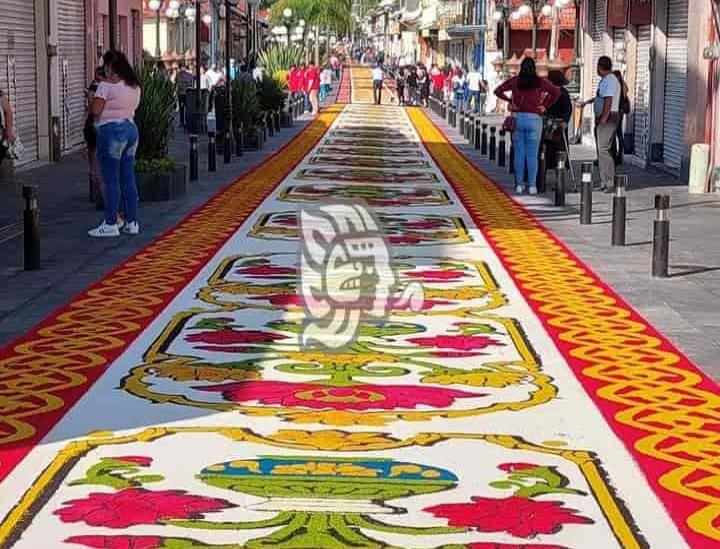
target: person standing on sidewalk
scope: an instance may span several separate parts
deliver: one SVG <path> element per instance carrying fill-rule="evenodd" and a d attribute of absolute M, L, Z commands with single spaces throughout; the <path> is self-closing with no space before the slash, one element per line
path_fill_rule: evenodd
<path fill-rule="evenodd" d="M 471 102 L 472 104 L 472 110 L 476 113 L 482 112 L 483 109 L 481 103 L 481 93 L 485 91 L 483 87 L 483 82 L 482 75 L 475 67 L 467 75 L 467 83 L 468 93 L 466 109 L 467 111 L 471 111 Z"/>
<path fill-rule="evenodd" d="M 137 76 L 123 53 L 116 51 L 107 51 L 103 57 L 106 76 L 106 80 L 100 83 L 94 97 L 90 110 L 96 119 L 97 135 L 97 152 L 105 187 L 105 219 L 98 227 L 89 231 L 90 237 L 118 237 L 121 229 L 127 234 L 135 235 L 139 233 L 138 215 L 138 195 L 135 180 L 135 155 L 138 143 L 138 130 L 133 120 L 135 112 L 140 102 L 141 92 Z M 123 200 L 124 222 L 119 224 L 118 215 L 121 194 Z"/>
<path fill-rule="evenodd" d="M 320 101 L 323 101 L 329 96 L 333 79 L 333 71 L 329 63 L 323 70 L 320 75 Z"/>
<path fill-rule="evenodd" d="M 8 155 L 8 151 L 16 139 L 16 134 L 13 111 L 9 98 L 1 89 L 0 92 L 0 165 Z"/>
<path fill-rule="evenodd" d="M 377 106 L 382 104 L 382 94 L 384 75 L 382 68 L 380 64 L 376 64 L 372 70 L 373 92 L 374 102 Z"/>
<path fill-rule="evenodd" d="M 417 70 L 415 66 L 411 66 L 407 69 L 408 71 L 406 81 L 406 85 L 408 92 L 408 101 L 409 105 L 413 106 L 417 105 L 418 99 L 418 77 Z"/>
<path fill-rule="evenodd" d="M 406 77 L 404 68 L 400 67 L 396 75 L 395 81 L 396 85 L 396 89 L 398 100 L 398 105 L 402 106 L 406 104 L 405 93 L 405 81 Z"/>
<path fill-rule="evenodd" d="M 538 159 L 543 127 L 543 114 L 559 99 L 561 91 L 547 80 L 538 76 L 535 61 L 531 58 L 525 58 L 521 64 L 519 75 L 508 80 L 496 88 L 495 95 L 510 104 L 510 110 L 513 114 L 515 122 L 512 137 L 514 152 L 514 161 L 515 175 L 517 179 L 516 191 L 519 195 L 524 191 L 524 187 L 521 183 L 525 169 L 527 165 L 529 194 L 533 195 L 537 194 L 536 182 L 538 171 Z"/>
<path fill-rule="evenodd" d="M 594 102 L 594 112 L 596 124 L 596 136 L 601 187 L 605 192 L 614 185 L 615 169 L 615 160 L 612 154 L 613 146 L 615 142 L 619 118 L 620 103 L 622 91 L 621 84 L 613 73 L 612 60 L 606 56 L 602 56 L 598 59 L 597 70 L 601 78 Z"/>
<path fill-rule="evenodd" d="M 306 72 L 306 84 L 309 98 L 312 110 L 312 116 L 317 115 L 319 111 L 319 101 L 318 96 L 320 88 L 320 76 L 318 67 L 311 61 Z"/>
<path fill-rule="evenodd" d="M 188 70 L 184 61 L 181 61 L 179 65 L 179 71 L 176 78 L 176 85 L 178 100 L 180 119 L 180 126 L 184 128 L 187 127 L 187 90 L 193 87 L 194 83 L 194 78 L 192 73 Z"/>

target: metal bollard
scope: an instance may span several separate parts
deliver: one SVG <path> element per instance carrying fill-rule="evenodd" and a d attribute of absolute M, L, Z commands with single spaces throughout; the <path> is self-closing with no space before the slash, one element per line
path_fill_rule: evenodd
<path fill-rule="evenodd" d="M 668 264 L 669 260 L 670 226 L 669 214 L 670 204 L 670 199 L 669 195 L 655 195 L 655 219 L 653 225 L 653 244 L 652 267 L 652 277 L 667 278 L 669 274 Z"/>
<path fill-rule="evenodd" d="M 215 132 L 210 131 L 208 134 L 208 172 L 216 172 L 217 170 L 216 162 L 217 158 L 216 143 L 216 137 Z"/>
<path fill-rule="evenodd" d="M 190 172 L 189 179 L 192 181 L 197 181 L 199 176 L 198 174 L 199 170 L 199 159 L 198 140 L 198 136 L 193 134 L 189 136 L 190 142 Z"/>
<path fill-rule="evenodd" d="M 280 133 L 281 129 L 281 111 L 279 108 L 274 114 L 275 129 L 276 133 Z"/>
<path fill-rule="evenodd" d="M 557 179 L 555 187 L 554 200 L 554 205 L 560 207 L 565 206 L 566 198 L 566 164 L 568 160 L 566 152 L 558 152 L 557 157 Z"/>
<path fill-rule="evenodd" d="M 482 138 L 481 134 L 482 132 L 482 122 L 480 118 L 477 118 L 474 130 L 475 135 L 474 140 L 474 150 L 480 150 Z"/>
<path fill-rule="evenodd" d="M 239 157 L 243 156 L 244 143 L 243 134 L 243 129 L 241 124 L 239 129 L 237 129 L 235 136 L 235 155 Z"/>
<path fill-rule="evenodd" d="M 482 156 L 488 156 L 488 136 L 487 132 L 488 126 L 487 122 L 482 124 L 481 145 L 480 150 Z"/>
<path fill-rule="evenodd" d="M 270 113 L 266 113 L 264 119 L 264 128 L 267 133 L 267 137 L 273 137 L 274 135 L 274 125 L 272 121 L 272 118 Z"/>
<path fill-rule="evenodd" d="M 471 134 L 472 134 L 471 130 L 474 125 L 474 114 L 470 112 L 467 116 L 464 134 L 465 141 L 471 142 L 472 139 Z"/>
<path fill-rule="evenodd" d="M 508 165 L 508 173 L 510 174 L 514 174 L 515 172 L 515 155 L 514 146 L 511 139 L 509 154 Z"/>
<path fill-rule="evenodd" d="M 592 182 L 593 162 L 583 162 L 581 168 L 582 172 L 581 187 L 581 198 L 580 219 L 580 223 L 584 225 L 588 225 L 592 223 Z"/>
<path fill-rule="evenodd" d="M 232 160 L 232 145 L 233 147 L 232 138 L 232 132 L 230 128 L 226 128 L 224 135 L 223 154 L 224 164 L 229 164 Z"/>
<path fill-rule="evenodd" d="M 25 208 L 23 213 L 24 229 L 24 270 L 31 271 L 40 269 L 40 239 L 39 216 L 38 187 L 31 185 L 23 185 L 22 190 L 23 196 L 25 200 Z"/>
<path fill-rule="evenodd" d="M 506 152 L 507 154 L 506 145 L 506 134 L 505 130 L 501 129 L 499 133 L 498 150 L 498 167 L 506 167 Z"/>
<path fill-rule="evenodd" d="M 539 149 L 538 166 L 538 171 L 536 180 L 536 184 L 537 190 L 539 194 L 544 194 L 546 191 L 546 145 L 542 142 Z"/>
<path fill-rule="evenodd" d="M 627 199 L 628 175 L 616 175 L 614 181 L 613 211 L 612 214 L 612 235 L 611 242 L 613 246 L 626 246 L 626 228 L 627 206 Z"/>
<path fill-rule="evenodd" d="M 457 127 L 458 131 L 461 135 L 464 135 L 465 121 L 465 112 L 461 110 Z"/>
<path fill-rule="evenodd" d="M 489 151 L 488 149 L 489 157 L 489 161 L 496 161 L 497 148 L 496 150 L 497 144 L 497 140 L 496 135 L 497 129 L 494 125 L 490 128 Z"/>

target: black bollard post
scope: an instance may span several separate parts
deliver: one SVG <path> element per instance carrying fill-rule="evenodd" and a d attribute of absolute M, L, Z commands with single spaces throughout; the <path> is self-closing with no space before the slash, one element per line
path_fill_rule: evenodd
<path fill-rule="evenodd" d="M 480 150 L 482 137 L 481 136 L 481 132 L 482 122 L 480 118 L 478 118 L 475 125 L 474 130 L 475 134 L 474 141 L 474 150 Z"/>
<path fill-rule="evenodd" d="M 499 133 L 498 150 L 498 167 L 506 167 L 506 152 L 507 154 L 506 145 L 506 133 L 504 129 L 501 129 Z"/>
<path fill-rule="evenodd" d="M 557 179 L 555 187 L 554 200 L 554 205 L 560 207 L 565 206 L 566 196 L 566 170 L 567 154 L 564 152 L 558 152 L 557 157 Z"/>
<path fill-rule="evenodd" d="M 239 157 L 243 156 L 244 143 L 243 136 L 243 128 L 241 123 L 239 128 L 237 130 L 235 136 L 235 155 Z"/>
<path fill-rule="evenodd" d="M 508 171 L 511 175 L 515 173 L 515 153 L 513 144 L 511 139 L 509 154 L 508 167 Z"/>
<path fill-rule="evenodd" d="M 232 138 L 232 132 L 230 128 L 226 128 L 224 135 L 223 156 L 224 164 L 229 164 L 232 160 L 232 145 L 233 147 Z"/>
<path fill-rule="evenodd" d="M 214 131 L 208 131 L 208 172 L 217 172 L 216 162 L 217 158 L 216 143 L 216 137 Z"/>
<path fill-rule="evenodd" d="M 537 189 L 539 194 L 544 194 L 546 191 L 546 147 L 545 143 L 541 143 L 539 149 L 538 166 L 538 170 L 536 184 Z"/>
<path fill-rule="evenodd" d="M 199 170 L 199 165 L 198 167 L 199 160 L 198 139 L 197 135 L 193 134 L 189 136 L 190 142 L 190 170 L 189 179 L 192 181 L 197 181 L 199 176 L 198 174 Z"/>
<path fill-rule="evenodd" d="M 488 156 L 488 136 L 487 132 L 488 128 L 488 123 L 482 123 L 481 145 L 480 150 L 482 156 Z"/>
<path fill-rule="evenodd" d="M 471 138 L 472 132 L 471 130 L 474 125 L 474 113 L 469 113 L 466 120 L 464 135 L 465 140 L 471 143 L 472 137 Z"/>
<path fill-rule="evenodd" d="M 489 157 L 489 161 L 496 161 L 497 145 L 497 140 L 496 135 L 497 129 L 494 125 L 490 128 L 489 151 L 488 149 Z"/>
<path fill-rule="evenodd" d="M 457 127 L 458 131 L 461 135 L 464 135 L 465 119 L 465 112 L 461 110 L 459 120 Z"/>
<path fill-rule="evenodd" d="M 276 133 L 280 133 L 281 129 L 281 110 L 279 109 L 277 110 L 276 110 L 274 115 L 275 125 L 275 129 Z"/>
<path fill-rule="evenodd" d="M 668 264 L 669 260 L 670 226 L 669 214 L 670 204 L 670 199 L 669 195 L 655 195 L 655 218 L 653 226 L 653 245 L 652 268 L 652 277 L 667 278 L 669 274 Z"/>
<path fill-rule="evenodd" d="M 23 185 L 22 190 L 25 201 L 25 207 L 23 215 L 24 225 L 24 270 L 31 271 L 40 269 L 40 240 L 39 217 L 38 187 L 31 185 Z"/>
<path fill-rule="evenodd" d="M 626 232 L 627 198 L 626 194 L 628 179 L 628 175 L 616 175 L 614 179 L 613 213 L 612 216 L 612 237 L 611 242 L 613 246 L 626 246 Z"/>
<path fill-rule="evenodd" d="M 580 223 L 584 225 L 588 225 L 592 223 L 592 180 L 593 162 L 582 162 L 581 199 Z"/>
<path fill-rule="evenodd" d="M 270 113 L 266 113 L 264 117 L 264 124 L 265 130 L 267 133 L 267 137 L 273 137 L 274 135 L 274 125 L 272 121 Z"/>

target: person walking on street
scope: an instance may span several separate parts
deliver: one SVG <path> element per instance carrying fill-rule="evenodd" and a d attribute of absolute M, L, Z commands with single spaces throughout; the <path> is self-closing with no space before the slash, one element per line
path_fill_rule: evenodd
<path fill-rule="evenodd" d="M 396 88 L 399 106 L 400 104 L 402 106 L 406 104 L 405 95 L 406 77 L 404 68 L 400 67 L 396 75 Z"/>
<path fill-rule="evenodd" d="M 318 67 L 311 61 L 306 72 L 306 86 L 312 110 L 311 112 L 313 116 L 318 114 L 319 110 L 319 101 L 318 97 L 320 88 L 320 75 Z"/>
<path fill-rule="evenodd" d="M 384 76 L 383 71 L 379 63 L 373 67 L 372 71 L 373 92 L 374 102 L 377 106 L 382 104 L 382 93 Z"/>
<path fill-rule="evenodd" d="M 453 97 L 455 103 L 455 107 L 458 112 L 462 111 L 462 107 L 464 102 L 466 82 L 465 77 L 461 68 L 457 67 L 455 70 L 451 81 Z"/>
<path fill-rule="evenodd" d="M 418 84 L 420 95 L 420 105 L 427 107 L 429 104 L 429 96 L 431 83 L 428 72 L 425 66 L 420 66 L 418 69 Z"/>
<path fill-rule="evenodd" d="M 472 102 L 472 110 L 476 113 L 482 112 L 481 99 L 481 93 L 484 92 L 482 74 L 475 68 L 468 73 L 467 78 L 468 97 L 467 100 L 466 110 L 470 111 Z"/>
<path fill-rule="evenodd" d="M 548 119 L 549 128 L 546 139 L 546 168 L 555 170 L 557 168 L 558 154 L 560 152 L 566 151 L 568 143 L 568 128 L 569 122 L 572 116 L 573 108 L 572 100 L 567 89 L 568 82 L 563 72 L 559 70 L 551 70 L 548 74 L 548 78 L 552 84 L 556 86 L 560 91 L 560 95 L 557 101 L 548 109 L 546 114 Z"/>
<path fill-rule="evenodd" d="M 619 108 L 617 125 L 615 147 L 615 153 L 614 157 L 616 166 L 622 164 L 624 159 L 625 146 L 623 122 L 625 116 L 630 113 L 629 88 L 620 71 L 616 69 L 613 73 L 620 83 L 621 91 L 620 108 Z"/>
<path fill-rule="evenodd" d="M 329 96 L 331 88 L 333 77 L 333 71 L 329 63 L 323 70 L 320 75 L 320 101 L 323 101 Z"/>
<path fill-rule="evenodd" d="M 417 104 L 418 98 L 418 79 L 416 67 L 410 66 L 408 69 L 408 74 L 406 80 L 406 84 L 408 91 L 408 103 L 413 106 Z"/>
<path fill-rule="evenodd" d="M 621 84 L 613 73 L 612 60 L 606 56 L 602 56 L 598 59 L 597 68 L 598 73 L 601 78 L 594 102 L 594 112 L 596 124 L 596 137 L 601 187 L 605 192 L 614 185 L 615 167 L 615 160 L 611 152 L 616 138 L 622 90 Z"/>
<path fill-rule="evenodd" d="M 180 122 L 180 126 L 184 128 L 188 126 L 187 121 L 187 90 L 194 86 L 194 75 L 187 69 L 186 65 L 182 60 L 179 65 L 179 71 L 176 78 L 176 87 L 178 99 Z"/>
<path fill-rule="evenodd" d="M 445 81 L 445 74 L 437 65 L 433 65 L 430 72 L 430 77 L 432 81 L 432 92 L 434 97 L 438 99 L 443 99 L 443 92 Z"/>
<path fill-rule="evenodd" d="M 521 182 L 526 166 L 528 173 L 528 192 L 532 195 L 537 194 L 538 157 L 543 127 L 543 115 L 557 100 L 560 96 L 561 91 L 547 80 L 538 76 L 535 61 L 531 58 L 525 58 L 521 64 L 519 75 L 511 78 L 496 88 L 495 95 L 500 99 L 508 102 L 515 121 L 512 138 L 515 155 L 514 160 L 515 175 L 517 179 L 516 191 L 519 195 L 525 190 Z"/>
<path fill-rule="evenodd" d="M 96 120 L 97 134 L 97 152 L 105 187 L 105 220 L 96 228 L 88 232 L 91 237 L 118 237 L 121 229 L 127 234 L 135 235 L 139 233 L 138 213 L 138 196 L 135 179 L 135 155 L 138 144 L 138 130 L 133 120 L 135 112 L 140 102 L 141 93 L 138 78 L 123 52 L 109 51 L 103 56 L 106 80 L 100 83 L 94 97 L 91 107 L 91 111 Z M 123 200 L 124 222 L 119 224 L 118 213 L 121 195 Z"/>

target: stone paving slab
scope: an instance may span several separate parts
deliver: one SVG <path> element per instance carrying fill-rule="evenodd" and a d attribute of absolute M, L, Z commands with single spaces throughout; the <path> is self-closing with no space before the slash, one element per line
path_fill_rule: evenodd
<path fill-rule="evenodd" d="M 599 192 L 593 192 L 593 225 L 585 226 L 579 224 L 579 193 L 568 193 L 564 209 L 553 206 L 553 192 L 533 197 L 526 195 L 514 197 L 565 243 L 605 281 L 654 325 L 663 332 L 700 367 L 715 380 L 720 380 L 720 240 L 715 233 L 720 229 L 720 195 L 688 195 L 686 186 L 669 174 L 658 169 L 643 170 L 627 163 L 619 171 L 629 175 L 627 247 L 614 247 L 610 245 L 612 211 L 612 196 Z M 670 279 L 652 279 L 651 271 L 653 204 L 655 194 L 668 194 L 671 198 L 671 226 Z M 433 119 L 470 160 L 509 193 L 513 193 L 514 177 L 469 146 L 454 129 L 433 113 L 428 111 Z M 580 162 L 595 159 L 594 150 L 588 147 L 572 147 L 571 154 L 579 181 Z M 547 184 L 553 184 L 551 174 Z"/>

